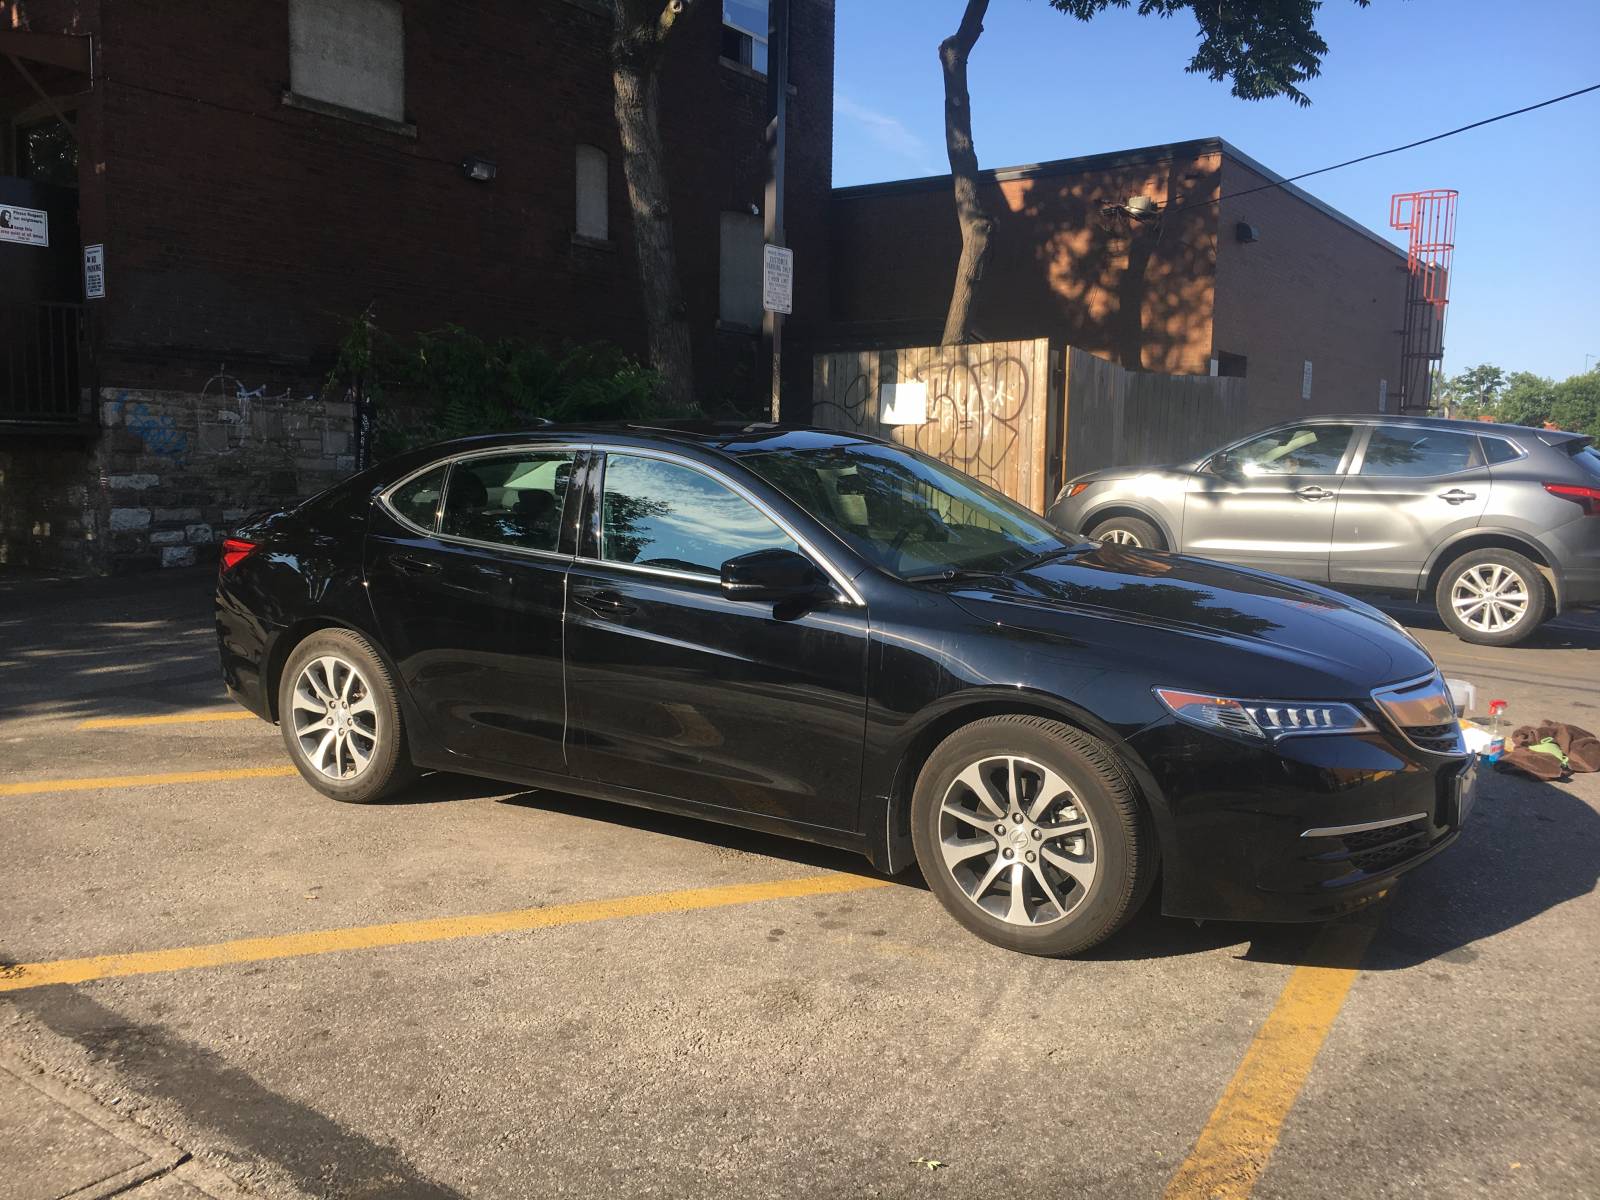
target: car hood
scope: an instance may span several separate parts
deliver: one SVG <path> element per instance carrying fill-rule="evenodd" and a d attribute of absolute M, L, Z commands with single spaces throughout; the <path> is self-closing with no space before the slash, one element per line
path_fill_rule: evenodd
<path fill-rule="evenodd" d="M 1152 466 L 1124 466 L 1104 468 L 1076 475 L 1069 480 L 1068 484 L 1089 484 L 1108 481 L 1117 481 L 1135 479 L 1143 476 L 1186 477 L 1193 472 L 1185 465 L 1154 465 Z"/>
<path fill-rule="evenodd" d="M 1095 545 L 1014 574 L 951 583 L 951 597 L 970 613 L 1004 626 L 1101 642 L 1087 622 L 1115 621 L 1143 626 L 1148 635 L 1129 639 L 1128 656 L 1162 664 L 1172 682 L 1257 698 L 1359 697 L 1384 684 L 1415 678 L 1436 669 L 1429 654 L 1394 622 L 1370 606 L 1326 589 L 1269 574 L 1164 552 L 1140 550 L 1108 543 Z M 1191 654 L 1183 647 L 1198 638 L 1209 644 L 1208 652 Z"/>

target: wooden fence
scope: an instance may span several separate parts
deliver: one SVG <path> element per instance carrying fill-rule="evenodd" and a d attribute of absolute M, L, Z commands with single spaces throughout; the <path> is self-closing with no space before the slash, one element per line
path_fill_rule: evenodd
<path fill-rule="evenodd" d="M 1162 375 L 1132 371 L 1045 338 L 1022 341 L 821 354 L 813 360 L 812 423 L 823 427 L 878 436 L 921 451 L 964 470 L 1038 512 L 1044 512 L 1063 480 L 1098 467 L 1181 462 L 1248 430 L 1252 423 L 1243 379 Z M 907 424 L 885 422 L 885 386 L 921 383 L 926 389 L 925 420 Z"/>
<path fill-rule="evenodd" d="M 1066 409 L 1062 453 L 1065 464 L 1063 479 L 1104 467 L 1167 464 L 1188 461 L 1248 431 L 1256 422 L 1250 412 L 1245 379 L 1202 376 L 1178 376 L 1130 371 L 1076 348 L 1068 348 L 1064 356 Z"/>
<path fill-rule="evenodd" d="M 1059 437 L 1054 422 L 1061 406 L 1052 393 L 1051 347 L 1047 338 L 1023 341 L 825 354 L 814 358 L 812 422 L 822 427 L 870 434 L 914 448 L 959 468 L 1039 512 L 1046 505 L 1053 446 Z M 888 424 L 881 419 L 884 386 L 919 383 L 926 387 L 926 421 L 910 424 Z"/>

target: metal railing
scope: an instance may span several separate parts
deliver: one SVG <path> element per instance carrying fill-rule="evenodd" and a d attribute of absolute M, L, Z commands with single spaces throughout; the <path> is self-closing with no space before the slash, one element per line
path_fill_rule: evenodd
<path fill-rule="evenodd" d="M 0 303 L 0 426 L 80 426 L 94 423 L 92 341 L 87 307 L 83 304 L 46 302 Z"/>

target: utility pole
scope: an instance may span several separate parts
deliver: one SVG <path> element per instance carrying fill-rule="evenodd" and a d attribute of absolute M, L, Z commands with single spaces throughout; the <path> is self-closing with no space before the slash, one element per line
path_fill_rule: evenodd
<path fill-rule="evenodd" d="M 771 0 L 768 6 L 769 18 L 767 104 L 769 119 L 766 134 L 768 168 L 763 211 L 765 244 L 786 246 L 784 226 L 785 159 L 788 89 L 790 0 Z M 776 423 L 780 418 L 783 314 L 764 308 L 762 332 L 763 357 L 770 363 L 770 419 Z"/>

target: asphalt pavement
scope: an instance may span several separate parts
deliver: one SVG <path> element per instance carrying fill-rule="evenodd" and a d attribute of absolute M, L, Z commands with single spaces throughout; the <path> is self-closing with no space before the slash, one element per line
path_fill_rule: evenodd
<path fill-rule="evenodd" d="M 1326 928 L 1183 923 L 1147 910 L 1118 938 L 1078 961 L 1036 960 L 985 946 L 948 919 L 914 875 L 885 883 L 852 855 L 565 795 L 435 775 L 396 802 L 362 808 L 328 802 L 290 773 L 275 728 L 229 709 L 216 675 L 208 571 L 86 582 L 0 576 L 0 1135 L 0 1200 L 73 1195 L 327 1197 L 772 1196 L 1593 1197 L 1600 1174 L 1599 775 L 1546 785 L 1490 773 L 1465 836 L 1358 921 Z M 1462 645 L 1421 608 L 1395 607 L 1447 671 L 1506 701 L 1515 724 L 1548 717 L 1600 729 L 1600 618 L 1569 615 L 1515 650 Z"/>

